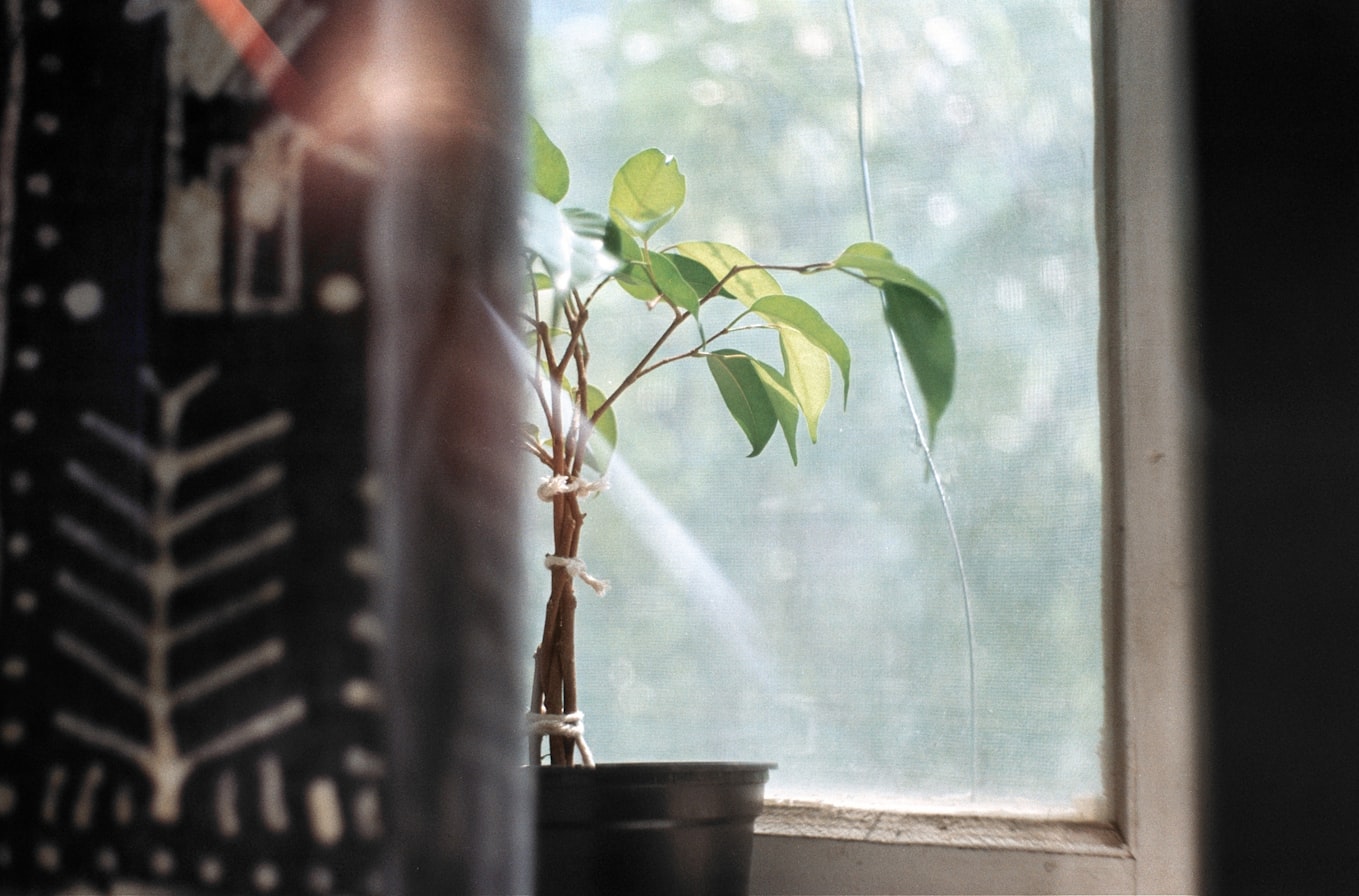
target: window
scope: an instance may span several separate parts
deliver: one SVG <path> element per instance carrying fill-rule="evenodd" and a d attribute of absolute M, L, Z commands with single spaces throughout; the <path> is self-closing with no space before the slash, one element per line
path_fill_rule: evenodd
<path fill-rule="evenodd" d="M 627 501 L 591 503 L 584 555 L 595 572 L 630 582 L 601 601 L 583 600 L 581 660 L 592 744 L 609 758 L 766 758 L 780 763 L 756 858 L 756 888 L 766 892 L 1187 889 L 1192 883 L 1190 707 L 1186 488 L 1178 298 L 1172 16 L 1150 4 L 1012 3 L 952 9 L 929 3 L 858 3 L 866 75 L 868 151 L 879 238 L 949 295 L 960 337 L 960 389 L 935 445 L 955 504 L 972 602 L 963 608 L 946 528 L 909 428 L 871 296 L 840 300 L 800 281 L 784 287 L 817 300 L 857 353 L 849 411 L 827 411 L 819 444 L 802 450 L 798 470 L 772 449 L 749 461 L 703 374 L 644 386 L 620 410 L 620 459 L 611 482 Z M 710 3 L 618 3 L 606 17 L 592 4 L 538 3 L 530 74 L 536 114 L 573 161 L 572 202 L 601 206 L 613 171 L 630 152 L 654 144 L 676 155 L 692 182 L 689 205 L 674 225 L 741 244 L 762 261 L 812 261 L 864 236 L 848 31 L 840 3 L 718 0 Z M 625 518 L 646 494 L 659 515 Z M 1095 229 L 1103 228 L 1103 262 L 1096 262 Z M 967 142 L 989 127 L 998 141 Z M 1103 386 L 1095 346 L 1104 339 Z M 1095 148 L 1104 160 L 1092 190 Z M 653 72 L 644 88 L 629 72 Z"/>

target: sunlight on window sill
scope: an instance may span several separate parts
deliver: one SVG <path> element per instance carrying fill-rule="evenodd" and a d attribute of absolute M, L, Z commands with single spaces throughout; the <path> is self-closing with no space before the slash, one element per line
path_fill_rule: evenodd
<path fill-rule="evenodd" d="M 908 808 L 902 801 L 892 801 L 891 806 L 846 806 L 808 800 L 775 799 L 766 801 L 764 814 L 757 820 L 756 834 L 882 843 L 1016 850 L 1099 856 L 1130 857 L 1129 848 L 1118 828 L 1108 822 L 1079 817 L 1075 811 L 1064 816 L 1045 809 L 1025 814 L 1017 804 L 968 804 L 965 811 L 942 811 L 938 804 Z"/>

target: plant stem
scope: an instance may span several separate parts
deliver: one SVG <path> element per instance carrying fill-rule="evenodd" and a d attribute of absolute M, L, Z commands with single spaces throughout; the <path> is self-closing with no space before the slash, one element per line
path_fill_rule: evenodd
<path fill-rule="evenodd" d="M 666 342 L 690 316 L 687 312 L 680 312 L 632 370 L 594 412 L 590 420 L 596 423 L 621 395 L 628 388 L 636 382 L 646 371 L 646 367 Z"/>
<path fill-rule="evenodd" d="M 583 336 L 584 326 L 588 318 L 588 311 L 582 306 L 573 312 L 568 302 L 567 307 L 567 315 L 569 327 L 569 338 L 568 343 L 562 354 L 559 367 L 554 368 L 554 378 L 560 380 L 564 374 L 567 366 L 574 360 L 578 360 L 577 349 L 579 343 Z"/>
<path fill-rule="evenodd" d="M 551 454 L 539 448 L 535 455 L 548 466 L 552 476 L 570 479 L 579 475 L 588 438 L 588 377 L 589 347 L 583 331 L 589 315 L 585 304 L 575 295 L 564 304 L 570 336 L 560 356 L 546 348 L 551 386 L 538 385 L 540 400 L 548 414 L 552 446 Z M 579 709 L 575 649 L 575 621 L 578 602 L 571 570 L 554 565 L 541 642 L 535 654 L 534 684 L 529 711 L 557 715 L 574 713 Z M 581 528 L 586 515 L 580 510 L 578 494 L 566 492 L 552 496 L 553 514 L 553 556 L 572 561 L 578 557 Z M 551 764 L 568 766 L 574 764 L 576 743 L 568 737 L 550 736 L 548 754 Z M 574 399 L 563 395 L 566 369 L 575 365 L 576 393 Z M 539 762 L 536 738 L 530 742 L 530 762 Z M 536 330 L 541 343 L 551 338 L 545 324 Z M 543 395 L 546 388 L 551 390 L 551 396 Z"/>
<path fill-rule="evenodd" d="M 575 654 L 575 617 L 577 602 L 572 574 L 562 567 L 553 567 L 551 593 L 548 603 L 542 640 L 535 655 L 535 684 L 530 703 L 531 711 L 553 714 L 569 714 L 578 711 L 578 699 Z M 585 517 L 574 494 L 559 494 L 552 499 L 557 523 L 554 539 L 555 556 L 574 559 L 578 554 L 580 529 Z M 574 758 L 575 743 L 568 738 L 554 736 L 549 738 L 550 762 L 555 765 L 572 765 Z M 536 750 L 531 753 L 532 762 L 537 763 Z"/>

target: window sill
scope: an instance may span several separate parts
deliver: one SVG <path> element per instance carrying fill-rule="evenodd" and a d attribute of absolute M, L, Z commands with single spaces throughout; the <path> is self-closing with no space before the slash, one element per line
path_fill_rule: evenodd
<path fill-rule="evenodd" d="M 1112 823 L 1073 819 L 1016 815 L 922 812 L 848 807 L 800 800 L 768 800 L 755 828 L 760 835 L 897 844 L 1016 850 L 1128 858 L 1131 854 L 1121 834 Z"/>
<path fill-rule="evenodd" d="M 762 894 L 858 893 L 862 894 L 959 893 L 1128 893 L 1137 891 L 1134 855 L 1121 832 L 1112 823 L 1063 818 L 954 814 L 846 807 L 787 800 L 772 800 L 756 824 L 757 835 L 752 866 L 752 892 Z"/>

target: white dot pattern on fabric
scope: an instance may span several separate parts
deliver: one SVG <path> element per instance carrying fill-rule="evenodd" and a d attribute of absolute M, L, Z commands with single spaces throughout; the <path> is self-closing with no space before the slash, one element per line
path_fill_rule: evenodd
<path fill-rule="evenodd" d="M 224 870 L 221 860 L 214 856 L 207 856 L 199 861 L 198 870 L 199 879 L 206 885 L 218 885 L 224 877 Z"/>
<path fill-rule="evenodd" d="M 61 851 L 55 844 L 45 842 L 38 845 L 35 850 L 35 859 L 38 866 L 50 872 L 57 871 L 61 866 Z"/>
<path fill-rule="evenodd" d="M 330 274 L 320 284 L 317 290 L 318 304 L 322 309 L 335 314 L 341 314 L 351 312 L 360 306 L 363 299 L 362 287 L 354 277 L 346 274 Z"/>
<path fill-rule="evenodd" d="M 90 281 L 81 281 L 70 286 L 63 295 L 63 303 L 69 315 L 77 321 L 85 321 L 94 318 L 104 309 L 104 292 L 100 286 Z"/>
<path fill-rule="evenodd" d="M 115 873 L 119 866 L 119 862 L 117 854 L 112 848 L 103 848 L 96 854 L 95 863 L 97 868 L 101 871 L 107 874 Z"/>
<path fill-rule="evenodd" d="M 22 742 L 25 736 L 26 730 L 22 721 L 15 719 L 10 719 L 0 723 L 0 743 L 12 746 Z"/>
<path fill-rule="evenodd" d="M 167 877 L 174 872 L 176 865 L 174 856 L 168 849 L 160 848 L 152 852 L 149 862 L 152 873 L 159 877 Z"/>
<path fill-rule="evenodd" d="M 334 885 L 333 874 L 330 869 L 317 865 L 309 870 L 307 876 L 307 886 L 310 892 L 323 896 L 330 893 Z"/>
<path fill-rule="evenodd" d="M 18 866 L 81 881 L 97 876 L 125 878 L 157 890 L 197 885 L 262 896 L 300 891 L 319 896 L 380 891 L 380 878 L 346 880 L 346 873 L 317 855 L 294 866 L 270 851 L 241 863 L 240 843 L 181 850 L 178 843 L 147 842 L 141 826 L 150 818 L 145 791 L 126 768 L 102 766 L 83 758 L 49 768 L 45 792 L 21 771 L 0 768 L 0 816 L 9 826 L 14 815 L 46 828 L 7 842 L 0 838 L 0 870 Z M 73 198 L 65 154 L 52 153 L 88 125 L 83 113 L 65 103 L 85 64 L 79 54 L 50 52 L 29 46 L 27 61 L 30 81 L 61 100 L 44 105 L 31 95 L 16 111 L 9 138 L 25 143 L 26 167 L 7 172 L 22 209 L 14 244 L 42 261 L 50 270 L 11 282 L 12 379 L 27 391 L 35 386 L 34 373 L 64 372 L 65 346 L 49 341 L 91 321 L 78 338 L 99 337 L 104 318 L 124 312 L 125 291 L 106 292 L 102 269 L 80 266 L 83 259 L 68 258 L 85 248 L 85 229 L 54 209 L 53 195 L 67 203 Z M 18 529 L 8 517 L 0 541 L 9 583 L 0 595 L 0 617 L 24 637 L 55 619 L 58 626 L 75 595 L 46 569 L 34 570 L 35 561 L 48 563 L 46 527 Z M 113 666 L 100 660 L 96 636 L 86 648 L 75 634 L 42 630 L 44 649 L 6 638 L 0 649 L 0 683 L 8 688 L 33 687 L 49 672 L 47 650 L 58 639 L 57 651 L 99 670 Z M 346 779 L 313 779 L 302 804 L 311 846 L 337 847 L 354 833 L 346 812 L 352 782 Z M 0 722 L 0 747 L 40 753 L 53 726 L 78 739 L 96 740 L 99 730 L 68 712 L 30 714 L 7 701 Z M 11 403 L 5 419 L 27 451 L 47 450 L 48 444 L 34 444 L 62 432 L 72 418 L 43 393 Z M 289 827 L 287 791 L 275 760 L 258 769 L 259 789 L 243 796 L 241 815 L 277 834 Z M 33 470 L 9 464 L 0 484 L 15 505 L 61 500 L 48 462 L 30 461 Z M 322 278 L 314 291 L 315 310 L 337 316 L 360 310 L 367 298 L 360 278 L 338 271 Z M 67 0 L 15 0 L 11 5 L 44 34 L 53 28 L 36 20 L 69 19 L 68 31 L 84 19 L 85 5 Z M 377 787 L 363 787 L 358 800 L 365 834 L 376 838 L 381 825 Z M 172 20 L 177 0 L 114 1 L 116 6 L 159 8 Z M 273 725 L 297 716 L 289 702 L 288 713 L 269 718 Z M 166 136 L 167 153 L 185 147 Z M 67 842 L 71 830 L 85 840 Z M 120 685 L 136 676 L 116 676 Z"/>
<path fill-rule="evenodd" d="M 280 873 L 278 867 L 270 863 L 262 863 L 256 867 L 252 879 L 255 888 L 262 893 L 269 893 L 276 889 L 280 882 Z"/>

